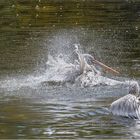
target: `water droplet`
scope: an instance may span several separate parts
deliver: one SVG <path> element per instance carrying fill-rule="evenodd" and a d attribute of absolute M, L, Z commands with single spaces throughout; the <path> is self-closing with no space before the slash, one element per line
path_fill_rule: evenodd
<path fill-rule="evenodd" d="M 36 18 L 39 17 L 38 13 L 37 15 L 36 13 Z"/>
<path fill-rule="evenodd" d="M 138 30 L 138 26 L 136 26 L 135 29 Z"/>
<path fill-rule="evenodd" d="M 35 9 L 38 10 L 40 9 L 38 5 L 36 5 Z"/>
<path fill-rule="evenodd" d="M 60 9 L 61 10 L 64 8 L 61 6 Z"/>
<path fill-rule="evenodd" d="M 13 3 L 12 8 L 15 8 L 15 5 Z"/>

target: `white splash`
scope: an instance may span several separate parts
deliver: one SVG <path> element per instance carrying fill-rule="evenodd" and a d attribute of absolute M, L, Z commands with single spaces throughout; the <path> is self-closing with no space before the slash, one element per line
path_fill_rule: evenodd
<path fill-rule="evenodd" d="M 65 58 L 69 56 L 64 56 L 63 54 L 59 54 L 58 56 L 53 57 L 53 56 L 49 54 L 48 57 L 48 59 L 46 63 L 46 71 L 38 76 L 31 75 L 22 77 L 12 77 L 8 79 L 0 81 L 0 87 L 1 89 L 14 90 L 21 89 L 19 88 L 26 87 L 37 88 L 38 85 L 40 85 L 45 82 L 46 83 L 51 83 L 55 84 L 58 83 L 61 85 L 65 83 L 69 83 L 81 86 L 82 87 L 91 87 L 99 85 L 104 85 L 113 86 L 119 84 L 129 85 L 133 82 L 125 81 L 119 81 L 102 76 L 102 74 L 96 67 L 96 66 L 90 63 L 89 62 L 89 58 L 93 58 L 91 55 L 87 54 L 83 54 L 79 51 L 77 47 L 76 48 L 74 52 L 79 56 L 72 62 L 67 62 Z M 87 56 L 88 58 L 88 59 L 86 58 Z"/>

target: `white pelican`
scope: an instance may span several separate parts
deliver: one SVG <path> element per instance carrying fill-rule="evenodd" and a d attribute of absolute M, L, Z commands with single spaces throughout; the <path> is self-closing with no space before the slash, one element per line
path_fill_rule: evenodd
<path fill-rule="evenodd" d="M 134 84 L 133 82 L 131 86 L 130 84 L 129 94 L 113 102 L 110 107 L 110 110 L 113 115 L 121 116 L 130 118 L 139 119 L 140 119 L 140 98 L 139 96 L 140 88 L 137 82 L 134 82 Z"/>
<path fill-rule="evenodd" d="M 79 84 L 82 86 L 93 86 L 102 84 L 102 83 L 106 85 L 118 84 L 118 81 L 101 76 L 101 72 L 97 70 L 94 64 L 98 65 L 107 70 L 111 72 L 119 74 L 118 73 L 118 72 L 98 61 L 94 59 L 94 57 L 88 54 L 83 54 L 79 51 L 78 46 L 79 45 L 75 44 L 75 48 L 74 52 L 77 54 L 78 58 L 78 59 L 75 60 L 75 63 L 66 63 L 62 56 L 64 55 L 61 55 L 55 59 L 53 59 L 53 57 L 48 58 L 47 66 L 48 65 L 52 74 L 52 71 L 54 71 L 52 75 L 49 74 L 49 79 L 50 81 L 54 81 L 62 83 L 74 83 Z"/>
<path fill-rule="evenodd" d="M 74 52 L 77 54 L 78 58 L 78 67 L 79 73 L 80 75 L 76 77 L 75 81 L 76 83 L 81 85 L 83 87 L 88 87 L 86 86 L 90 87 L 89 86 L 91 87 L 97 85 L 114 85 L 122 83 L 119 81 L 115 81 L 117 80 L 110 79 L 106 77 L 102 76 L 100 71 L 98 71 L 94 65 L 94 64 L 98 65 L 104 69 L 108 71 L 113 73 L 118 74 L 119 72 L 98 61 L 92 56 L 89 54 L 84 54 L 80 53 L 79 49 L 78 48 L 78 44 L 75 44 L 75 48 Z"/>
<path fill-rule="evenodd" d="M 78 44 L 75 44 L 75 50 L 74 51 L 78 56 L 80 66 L 80 70 L 82 74 L 84 71 L 92 71 L 92 70 L 96 73 L 98 73 L 97 69 L 92 65 L 90 65 L 87 63 L 87 59 L 85 58 L 92 59 L 89 61 L 91 61 L 96 64 L 97 64 L 106 70 L 116 74 L 119 74 L 119 72 L 104 64 L 98 61 L 92 56 L 89 54 L 84 54 L 80 53 L 79 49 L 78 48 Z"/>

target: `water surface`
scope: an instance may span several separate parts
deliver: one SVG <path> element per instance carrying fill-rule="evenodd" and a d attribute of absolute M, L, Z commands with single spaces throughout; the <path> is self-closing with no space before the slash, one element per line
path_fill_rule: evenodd
<path fill-rule="evenodd" d="M 113 116 L 108 112 L 108 108 L 111 102 L 128 93 L 128 89 L 122 86 L 108 87 L 82 88 L 80 87 L 60 85 L 54 86 L 53 84 L 48 86 L 45 82 L 46 77 L 45 73 L 47 69 L 46 64 L 48 58 L 48 54 L 56 55 L 63 54 L 70 57 L 72 52 L 72 45 L 76 43 L 80 44 L 82 51 L 93 55 L 99 60 L 120 71 L 120 75 L 116 76 L 105 73 L 109 77 L 122 81 L 136 79 L 140 83 L 140 36 L 139 32 L 140 24 L 140 4 L 139 0 L 126 0 L 120 1 L 116 0 L 112 1 L 108 0 L 107 1 L 87 0 L 82 1 L 74 0 L 55 0 L 40 0 L 36 1 L 22 0 L 13 1 L 7 0 L 0 0 L 0 29 L 1 33 L 0 38 L 0 117 L 0 138 L 41 138 L 60 139 L 111 138 L 140 138 L 140 124 L 138 120 L 134 120 Z"/>

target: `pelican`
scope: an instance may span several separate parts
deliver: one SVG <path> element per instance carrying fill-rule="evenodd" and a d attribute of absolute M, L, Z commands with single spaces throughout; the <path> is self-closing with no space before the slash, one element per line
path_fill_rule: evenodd
<path fill-rule="evenodd" d="M 49 75 L 51 81 L 59 81 L 62 83 L 72 83 L 72 84 L 76 82 L 77 83 L 86 83 L 87 86 L 92 85 L 90 86 L 98 85 L 102 83 L 105 82 L 106 85 L 110 85 L 110 80 L 113 80 L 108 78 L 109 79 L 102 77 L 104 76 L 100 76 L 101 74 L 101 72 L 97 70 L 94 64 L 98 65 L 111 72 L 118 73 L 113 69 L 98 61 L 92 56 L 88 54 L 83 54 L 79 51 L 78 46 L 78 44 L 75 44 L 75 49 L 74 51 L 78 57 L 79 58 L 75 60 L 75 63 L 69 63 L 65 62 L 65 61 L 62 57 L 63 55 L 58 56 L 55 60 L 53 57 L 48 58 L 48 62 L 47 65 L 51 67 L 50 68 L 51 72 L 53 69 L 55 74 L 51 75 Z M 80 84 L 83 85 L 85 84 Z M 102 81 L 103 79 L 103 82 Z"/>
<path fill-rule="evenodd" d="M 110 110 L 113 115 L 121 116 L 130 118 L 139 119 L 140 119 L 140 93 L 139 95 L 140 89 L 139 84 L 137 82 L 133 82 L 131 86 L 130 84 L 129 94 L 113 102 L 110 107 Z"/>
<path fill-rule="evenodd" d="M 90 86 L 91 87 L 97 85 L 114 85 L 122 83 L 119 81 L 115 81 L 117 80 L 110 79 L 106 77 L 101 76 L 101 72 L 97 70 L 95 66 L 94 65 L 94 64 L 98 65 L 108 71 L 116 74 L 119 74 L 119 72 L 102 63 L 98 61 L 92 56 L 89 54 L 84 54 L 80 53 L 79 48 L 78 50 L 79 45 L 77 44 L 75 44 L 75 48 L 74 52 L 77 54 L 78 58 L 78 64 L 80 65 L 78 65 L 80 76 L 79 74 L 75 80 L 75 82 L 79 84 L 79 82 L 81 86 L 84 87 Z"/>
<path fill-rule="evenodd" d="M 89 54 L 81 54 L 78 48 L 78 44 L 73 45 L 75 46 L 75 50 L 74 51 L 78 56 L 78 58 L 80 66 L 80 72 L 82 73 L 86 71 L 92 71 L 92 69 L 95 73 L 99 73 L 96 68 L 92 65 L 89 65 L 87 62 L 86 57 L 91 59 L 91 61 L 95 64 L 97 64 L 106 70 L 113 73 L 118 74 L 119 74 L 119 72 L 106 65 L 101 62 L 100 62 L 94 58 L 94 57 Z"/>

